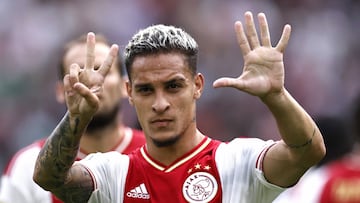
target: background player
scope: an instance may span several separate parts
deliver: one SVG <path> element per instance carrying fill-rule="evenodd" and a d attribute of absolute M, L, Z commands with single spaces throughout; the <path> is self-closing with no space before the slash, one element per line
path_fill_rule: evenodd
<path fill-rule="evenodd" d="M 78 160 L 84 158 L 88 153 L 97 152 L 105 152 L 113 150 L 122 153 L 128 153 L 137 148 L 145 143 L 145 138 L 142 132 L 124 125 L 121 112 L 121 102 L 127 95 L 125 88 L 125 77 L 122 73 L 122 63 L 120 57 L 116 56 L 115 61 L 104 81 L 102 94 L 100 98 L 100 105 L 99 109 L 89 124 L 80 141 L 80 147 L 75 158 Z M 57 198 L 53 196 L 48 192 L 39 187 L 32 179 L 36 158 L 46 139 L 42 139 L 20 150 L 13 157 L 9 163 L 1 179 L 0 196 L 0 200 L 9 203 L 42 203 L 61 202 Z M 59 78 L 63 78 L 69 72 L 69 68 L 72 63 L 76 63 L 83 67 L 86 59 L 86 34 L 66 44 L 59 68 Z M 97 35 L 97 39 L 96 48 L 93 53 L 96 58 L 93 65 L 98 68 L 106 56 L 110 48 L 106 38 L 101 35 Z M 61 80 L 57 85 L 56 94 L 57 100 L 61 103 L 65 103 L 64 90 L 64 85 Z"/>

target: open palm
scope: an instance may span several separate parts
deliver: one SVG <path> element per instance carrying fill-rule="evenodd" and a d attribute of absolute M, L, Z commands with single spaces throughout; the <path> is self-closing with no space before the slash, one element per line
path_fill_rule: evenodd
<path fill-rule="evenodd" d="M 261 12 L 258 17 L 260 28 L 260 42 L 257 34 L 253 18 L 251 12 L 246 12 L 245 14 L 246 34 L 241 22 L 235 22 L 235 29 L 237 38 L 244 60 L 244 65 L 242 74 L 237 78 L 232 78 L 224 77 L 216 80 L 213 85 L 215 87 L 233 87 L 259 97 L 264 97 L 272 93 L 281 92 L 284 86 L 284 74 L 283 53 L 290 37 L 291 27 L 288 25 L 285 26 L 281 37 L 276 47 L 271 46 L 270 36 L 268 26 L 265 15 Z"/>

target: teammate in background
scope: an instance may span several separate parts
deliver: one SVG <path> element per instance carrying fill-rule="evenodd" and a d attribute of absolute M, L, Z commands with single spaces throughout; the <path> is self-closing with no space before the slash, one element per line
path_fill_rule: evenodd
<path fill-rule="evenodd" d="M 79 143 L 79 149 L 73 158 L 79 160 L 85 157 L 88 153 L 99 152 L 115 151 L 126 154 L 141 146 L 145 143 L 145 138 L 142 132 L 124 125 L 122 121 L 121 108 L 121 100 L 126 98 L 125 79 L 122 73 L 122 67 L 120 59 L 116 53 L 114 53 L 114 59 L 115 63 L 111 66 L 108 74 L 103 80 L 102 93 L 99 97 L 99 108 L 88 126 L 86 131 L 84 131 Z M 35 164 L 36 158 L 46 139 L 42 139 L 22 149 L 13 156 L 6 169 L 1 179 L 0 201 L 7 203 L 52 203 L 61 201 L 37 185 L 33 180 L 33 171 Z M 87 58 L 86 53 L 86 35 L 84 35 L 66 45 L 63 53 L 61 65 L 59 66 L 60 78 L 62 78 L 70 72 L 69 68 L 72 63 L 77 63 L 83 68 Z M 96 48 L 92 53 L 96 59 L 93 63 L 97 70 L 105 59 L 111 47 L 104 36 L 98 35 L 97 38 Z M 59 103 L 65 103 L 65 94 L 64 85 L 61 80 L 57 85 L 56 96 Z M 60 150 L 67 150 L 63 148 Z"/>
<path fill-rule="evenodd" d="M 328 167 L 328 177 L 320 193 L 319 199 L 318 203 L 360 203 L 360 94 L 359 94 L 353 105 L 353 109 L 350 111 L 352 115 L 351 119 L 355 137 L 356 141 L 353 150 L 347 155 L 343 158 L 339 160 L 332 162 Z"/>
<path fill-rule="evenodd" d="M 277 197 L 272 203 L 318 203 L 319 195 L 325 182 L 328 177 L 329 173 L 329 166 L 332 165 L 331 163 L 342 158 L 349 153 L 352 149 L 354 144 L 354 140 L 352 135 L 344 119 L 339 117 L 331 116 L 318 116 L 315 120 L 324 138 L 326 149 L 326 154 L 324 158 L 316 165 L 309 169 L 296 185 L 286 190 Z"/>
<path fill-rule="evenodd" d="M 66 202 L 107 202 L 111 203 L 132 202 L 224 202 L 229 203 L 238 202 L 261 203 L 270 202 L 287 187 L 294 185 L 305 172 L 323 158 L 325 151 L 322 135 L 313 120 L 288 92 L 284 86 L 284 74 L 283 53 L 288 43 L 291 29 L 290 25 L 285 26 L 281 38 L 276 46 L 272 47 L 265 15 L 261 12 L 258 16 L 260 28 L 259 39 L 251 12 L 245 12 L 245 30 L 241 22 L 235 22 L 235 28 L 238 41 L 244 60 L 243 73 L 237 78 L 220 78 L 213 83 L 214 88 L 232 87 L 258 97 L 269 109 L 276 120 L 282 140 L 276 141 L 266 141 L 255 138 L 237 138 L 227 143 L 214 140 L 201 133 L 196 124 L 196 102 L 201 96 L 204 86 L 204 76 L 196 71 L 198 48 L 196 41 L 182 29 L 171 26 L 154 25 L 136 33 L 125 48 L 125 62 L 128 75 L 127 90 L 130 103 L 135 107 L 139 121 L 146 137 L 146 145 L 126 156 L 115 152 L 93 154 L 78 162 L 74 162 L 78 148 L 79 141 L 93 115 L 97 110 L 102 93 L 102 81 L 109 69 L 118 50 L 118 45 L 113 45 L 107 58 L 99 69 L 95 70 L 93 52 L 95 44 L 95 37 L 93 33 L 88 34 L 87 62 L 83 70 L 75 63 L 71 67 L 70 73 L 64 77 L 68 111 L 53 132 L 39 154 L 35 167 L 34 180 L 43 188 L 51 191 Z"/>

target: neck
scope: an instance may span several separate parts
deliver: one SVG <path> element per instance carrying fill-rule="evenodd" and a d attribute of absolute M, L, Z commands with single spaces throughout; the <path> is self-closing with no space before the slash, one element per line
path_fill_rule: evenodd
<path fill-rule="evenodd" d="M 195 129 L 190 136 L 183 136 L 178 139 L 173 145 L 164 147 L 158 147 L 150 142 L 147 141 L 147 145 L 146 145 L 148 153 L 152 156 L 151 157 L 158 161 L 166 166 L 170 165 L 171 164 L 176 160 L 193 149 L 195 147 L 202 141 L 205 136 L 199 131 Z"/>
<path fill-rule="evenodd" d="M 115 146 L 119 144 L 123 138 L 125 133 L 125 126 L 121 124 L 122 123 L 117 120 L 119 119 L 115 119 L 115 122 L 94 131 L 88 132 L 85 133 L 82 137 L 80 143 L 80 149 L 86 153 L 101 152 L 107 152 L 115 148 Z"/>

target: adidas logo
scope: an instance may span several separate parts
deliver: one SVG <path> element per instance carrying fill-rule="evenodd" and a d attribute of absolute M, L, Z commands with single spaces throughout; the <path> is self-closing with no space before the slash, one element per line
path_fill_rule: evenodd
<path fill-rule="evenodd" d="M 135 198 L 146 199 L 150 199 L 150 195 L 148 193 L 144 183 L 141 184 L 130 191 L 126 193 L 127 197 Z"/>

